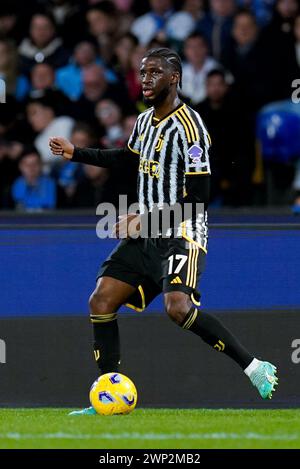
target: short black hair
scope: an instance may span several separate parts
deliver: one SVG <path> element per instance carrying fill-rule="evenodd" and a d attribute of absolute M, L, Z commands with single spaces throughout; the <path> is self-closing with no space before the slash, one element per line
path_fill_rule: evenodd
<path fill-rule="evenodd" d="M 117 12 L 117 10 L 113 2 L 109 0 L 102 0 L 102 1 L 91 5 L 91 6 L 88 7 L 87 12 L 87 13 L 91 11 L 96 11 L 101 12 L 107 16 L 116 16 Z"/>
<path fill-rule="evenodd" d="M 129 39 L 135 45 L 133 46 L 138 46 L 139 44 L 139 42 L 137 38 L 132 32 L 128 31 L 118 36 L 116 41 L 117 43 L 121 40 L 125 39 Z"/>
<path fill-rule="evenodd" d="M 193 39 L 198 39 L 202 40 L 208 47 L 208 41 L 206 36 L 202 33 L 197 31 L 193 31 L 193 32 L 189 34 L 186 38 L 184 42 L 185 44 L 188 40 Z"/>
<path fill-rule="evenodd" d="M 181 59 L 178 53 L 168 48 L 160 47 L 162 48 L 157 48 L 151 49 L 144 54 L 144 58 L 155 57 L 160 58 L 165 60 L 169 66 L 171 66 L 175 71 L 179 73 L 180 76 L 179 83 L 180 88 L 182 85 L 182 64 Z"/>
<path fill-rule="evenodd" d="M 213 69 L 208 73 L 206 78 L 207 80 L 212 77 L 217 76 L 221 77 L 226 83 L 226 73 L 224 69 L 220 68 L 216 68 L 214 69 Z"/>
<path fill-rule="evenodd" d="M 33 13 L 30 19 L 30 23 L 31 23 L 33 18 L 37 16 L 42 16 L 48 19 L 51 23 L 55 31 L 57 31 L 57 24 L 54 15 L 49 11 L 43 8 L 39 8 Z"/>
<path fill-rule="evenodd" d="M 39 104 L 44 107 L 51 108 L 56 116 L 57 112 L 57 103 L 55 93 L 50 89 L 46 89 L 44 90 L 35 90 L 31 91 L 28 98 L 27 97 L 26 105 L 35 104 Z"/>
<path fill-rule="evenodd" d="M 241 16 L 245 15 L 251 18 L 256 25 L 257 25 L 257 20 L 255 15 L 250 9 L 245 7 L 242 7 L 238 9 L 234 15 L 233 20 L 234 20 L 240 16 Z"/>
<path fill-rule="evenodd" d="M 91 139 L 95 142 L 97 138 L 95 130 L 91 125 L 86 122 L 78 121 L 76 121 L 72 129 L 72 134 L 76 132 L 82 132 L 86 133 L 89 137 Z"/>
<path fill-rule="evenodd" d="M 40 160 L 41 160 L 41 156 L 36 147 L 32 145 L 28 145 L 24 146 L 22 151 L 18 159 L 18 162 L 22 161 L 24 159 L 28 156 L 32 154 L 36 155 L 39 159 Z"/>

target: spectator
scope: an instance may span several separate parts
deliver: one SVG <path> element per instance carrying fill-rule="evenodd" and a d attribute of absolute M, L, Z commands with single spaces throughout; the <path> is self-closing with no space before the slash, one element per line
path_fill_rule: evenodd
<path fill-rule="evenodd" d="M 1 0 L 0 11 L 0 37 L 3 39 L 8 39 L 13 41 L 19 43 L 23 37 L 24 33 L 24 24 L 26 20 L 25 9 L 28 14 L 28 3 L 24 9 L 24 5 L 16 0 Z M 30 5 L 29 7 L 29 13 L 30 11 Z"/>
<path fill-rule="evenodd" d="M 41 63 L 33 66 L 31 73 L 31 82 L 33 90 L 43 91 L 47 89 L 53 89 L 55 86 L 55 70 L 50 64 L 46 63 Z"/>
<path fill-rule="evenodd" d="M 126 80 L 129 96 L 132 101 L 136 103 L 136 106 L 139 111 L 145 110 L 145 107 L 143 103 L 142 90 L 141 82 L 140 77 L 140 64 L 143 57 L 146 51 L 145 47 L 138 45 L 134 50 L 131 56 L 131 67 L 126 76 Z"/>
<path fill-rule="evenodd" d="M 131 204 L 137 202 L 137 193 L 136 189 L 137 183 L 137 174 L 133 167 L 122 164 L 121 171 L 115 171 L 114 176 L 109 182 L 114 189 L 115 187 L 115 194 L 126 194 L 128 199 L 128 204 Z M 126 146 L 130 136 L 132 132 L 137 118 L 137 114 L 133 114 L 124 117 L 122 124 L 123 134 L 123 146 Z"/>
<path fill-rule="evenodd" d="M 218 69 L 212 71 L 208 74 L 206 83 L 207 91 L 207 98 L 201 103 L 196 108 L 205 122 L 211 137 L 212 143 L 210 150 L 210 155 L 212 170 L 212 176 L 211 199 L 214 204 L 233 205 L 247 205 L 251 203 L 252 191 L 252 178 L 254 155 L 253 137 L 251 133 L 252 129 L 247 126 L 246 111 L 239 107 L 232 94 L 230 87 L 226 81 L 226 76 L 224 71 Z"/>
<path fill-rule="evenodd" d="M 151 49 L 163 47 L 164 48 L 170 48 L 170 44 L 166 37 L 161 36 L 157 36 L 151 40 L 147 46 L 148 51 L 149 50 Z"/>
<path fill-rule="evenodd" d="M 293 22 L 296 16 L 299 11 L 299 4 L 298 0 L 276 0 L 274 6 L 273 18 L 268 26 L 264 30 L 264 35 L 269 44 L 278 45 L 283 41 L 285 41 L 292 37 L 293 33 Z"/>
<path fill-rule="evenodd" d="M 279 77 L 275 77 L 276 80 L 280 80 L 278 84 L 278 92 L 279 98 L 290 98 L 292 82 L 300 77 L 300 10 L 294 20 L 293 27 L 293 40 L 288 45 L 285 56 L 281 60 L 281 64 L 283 67 Z M 299 176 L 298 179 L 300 180 Z"/>
<path fill-rule="evenodd" d="M 129 205 L 137 201 L 137 195 L 136 191 L 137 177 L 136 167 L 134 161 L 133 162 L 132 166 L 126 162 L 119 161 L 117 167 L 108 169 L 104 168 L 94 167 L 87 165 L 83 166 L 84 176 L 78 185 L 74 197 L 74 206 L 85 207 L 94 207 L 101 202 L 109 202 L 118 207 L 119 194 L 127 195 L 127 201 Z M 126 128 L 129 129 L 133 121 L 132 116 L 126 118 Z"/>
<path fill-rule="evenodd" d="M 249 107 L 249 112 L 255 112 L 264 102 L 266 90 L 268 85 L 267 70 L 265 65 L 265 59 L 261 53 L 259 41 L 259 33 L 256 20 L 252 13 L 246 10 L 241 10 L 235 15 L 232 33 L 233 40 L 227 47 L 223 55 L 222 62 L 225 67 L 231 72 L 234 78 L 234 89 L 238 99 L 244 102 L 244 105 Z"/>
<path fill-rule="evenodd" d="M 114 5 L 111 1 L 104 0 L 90 7 L 87 12 L 86 16 L 89 32 L 97 43 L 99 48 L 101 58 L 107 63 L 110 63 L 112 56 L 116 34 L 118 30 L 118 16 L 117 11 Z"/>
<path fill-rule="evenodd" d="M 22 104 L 16 101 L 16 99 L 11 95 L 6 95 L 6 106 L 0 106 L 0 145 L 3 143 L 9 143 L 17 141 L 28 142 L 34 137 L 32 133 L 29 126 L 23 117 L 23 102 Z"/>
<path fill-rule="evenodd" d="M 125 116 L 122 123 L 123 132 L 123 136 L 126 143 L 127 142 L 133 130 L 137 117 L 136 113 L 132 115 Z"/>
<path fill-rule="evenodd" d="M 196 104 L 206 98 L 206 78 L 208 73 L 213 69 L 217 68 L 218 64 L 213 58 L 208 55 L 208 47 L 205 38 L 198 33 L 192 33 L 186 40 L 184 44 L 184 53 L 186 61 L 183 63 L 182 76 L 183 74 L 182 84 L 182 93 L 184 96 L 189 98 L 192 104 Z"/>
<path fill-rule="evenodd" d="M 45 5 L 48 11 L 55 20 L 59 35 L 62 39 L 64 45 L 68 48 L 72 49 L 75 44 L 86 37 L 86 25 L 82 18 L 84 15 L 84 7 L 83 2 L 72 0 L 47 0 Z"/>
<path fill-rule="evenodd" d="M 131 33 L 126 33 L 119 38 L 115 44 L 113 60 L 114 68 L 121 78 L 122 79 L 126 79 L 127 74 L 131 68 L 131 61 L 132 55 L 134 51 L 138 44 L 137 38 Z"/>
<path fill-rule="evenodd" d="M 104 99 L 111 99 L 120 105 L 121 109 L 125 111 L 131 107 L 126 91 L 120 86 L 116 84 L 110 84 L 106 81 L 104 67 L 94 64 L 87 67 L 83 70 L 83 92 L 80 98 L 76 103 L 75 110 L 75 115 L 78 120 L 85 121 L 93 125 L 97 125 L 95 114 L 95 107 L 98 101 Z"/>
<path fill-rule="evenodd" d="M 128 13 L 130 14 L 132 12 L 133 6 L 135 0 L 112 0 L 113 2 L 113 3 L 118 10 L 119 11 L 123 13 Z"/>
<path fill-rule="evenodd" d="M 172 14 L 170 18 L 167 23 L 166 29 L 166 33 L 167 37 L 171 44 L 171 46 L 181 51 L 183 41 L 191 34 L 193 33 L 195 29 L 197 24 L 204 16 L 204 0 L 185 0 L 181 10 Z"/>
<path fill-rule="evenodd" d="M 245 8 L 249 9 L 255 15 L 257 22 L 260 26 L 265 26 L 271 21 L 272 17 L 273 7 L 276 0 L 238 0 L 238 6 L 241 8 Z"/>
<path fill-rule="evenodd" d="M 0 106 L 0 208 L 12 207 L 11 186 L 18 174 L 18 159 L 25 146 L 35 141 L 44 164 L 44 170 L 57 178 L 57 206 L 74 207 L 78 204 L 77 189 L 84 181 L 93 193 L 100 183 L 99 196 L 91 197 L 88 204 L 92 207 L 98 200 L 115 202 L 119 192 L 128 194 L 131 200 L 135 199 L 134 182 L 135 175 L 125 164 L 94 177 L 85 176 L 82 167 L 65 163 L 59 164 L 48 152 L 48 134 L 64 132 L 65 137 L 69 137 L 75 121 L 83 122 L 76 126 L 71 138 L 78 147 L 81 141 L 89 146 L 102 145 L 109 147 L 125 145 L 136 112 L 145 110 L 140 80 L 140 62 L 147 48 L 164 46 L 175 48 L 185 59 L 183 70 L 183 91 L 194 107 L 198 107 L 212 135 L 211 159 L 213 170 L 213 202 L 229 205 L 249 204 L 256 189 L 251 179 L 255 160 L 255 123 L 257 111 L 270 102 L 291 99 L 293 80 L 300 77 L 300 37 L 299 0 L 150 0 L 146 2 L 135 0 L 28 0 L 22 3 L 15 0 L 0 0 L 0 77 L 5 79 L 7 91 L 6 106 Z M 279 191 L 276 201 L 291 200 L 294 165 L 286 185 L 284 198 Z M 299 162 L 293 188 L 300 194 Z M 227 72 L 214 70 L 220 62 Z M 295 141 L 299 137 L 295 129 L 290 129 Z M 97 138 L 89 133 L 91 124 L 97 134 Z M 282 181 L 284 175 L 278 170 L 278 180 Z M 230 74 L 233 82 L 229 87 L 227 79 Z M 5 99 L 0 90 L 0 101 Z M 68 49 L 73 52 L 70 59 Z M 136 27 L 137 38 L 133 33 Z"/>
<path fill-rule="evenodd" d="M 118 17 L 118 33 L 119 35 L 123 35 L 129 32 L 130 30 L 131 25 L 134 21 L 135 17 L 133 10 L 133 5 L 135 2 L 135 0 L 113 0 L 113 2 L 117 11 Z"/>
<path fill-rule="evenodd" d="M 158 35 L 166 36 L 166 29 L 167 22 L 170 18 L 173 12 L 173 0 L 150 0 L 151 11 L 137 18 L 133 23 L 131 28 L 131 32 L 137 37 L 141 45 L 145 46 L 154 38 Z"/>
<path fill-rule="evenodd" d="M 50 177 L 42 175 L 42 164 L 40 155 L 34 148 L 25 150 L 20 160 L 19 165 L 21 176 L 17 178 L 12 187 L 12 195 L 16 208 L 27 211 L 32 211 L 50 209 L 54 209 L 56 206 L 56 201 L 57 197 L 55 181 Z"/>
<path fill-rule="evenodd" d="M 294 38 L 293 25 L 299 9 L 299 2 L 296 0 L 276 0 L 274 7 L 274 13 L 273 18 L 269 25 L 264 28 L 262 32 L 261 43 L 260 45 L 263 56 L 266 57 L 268 62 L 267 75 L 268 86 L 265 91 L 265 102 L 271 102 L 280 100 L 289 99 L 291 94 L 291 83 L 294 78 L 293 73 L 295 72 L 293 63 L 294 55 Z"/>
<path fill-rule="evenodd" d="M 295 41 L 294 44 L 293 59 L 294 63 L 293 78 L 299 78 L 300 74 L 300 15 L 299 13 L 295 19 L 294 26 L 293 32 L 294 30 L 294 37 Z"/>
<path fill-rule="evenodd" d="M 111 169 L 109 178 L 105 186 L 105 190 L 103 196 L 105 201 L 108 201 L 117 206 L 118 204 L 118 198 L 120 194 L 126 195 L 127 197 L 128 204 L 131 204 L 137 201 L 137 194 L 136 190 L 137 182 L 137 173 L 134 160 L 132 160 L 132 165 L 125 162 L 120 161 L 117 167 Z M 123 141 L 119 140 L 119 145 L 126 146 L 135 124 L 137 116 L 136 113 L 123 118 L 122 125 L 122 137 Z"/>
<path fill-rule="evenodd" d="M 14 95 L 18 101 L 23 100 L 26 96 L 29 91 L 30 87 L 27 78 L 23 75 L 18 74 L 18 61 L 17 50 L 14 44 L 11 40 L 5 39 L 0 39 L 0 78 L 4 80 L 6 84 L 6 94 Z"/>
<path fill-rule="evenodd" d="M 40 153 L 43 165 L 43 169 L 45 173 L 49 173 L 54 163 L 53 156 L 49 149 L 49 138 L 58 134 L 69 139 L 74 125 L 74 120 L 68 116 L 56 116 L 56 112 L 52 91 L 47 91 L 42 94 L 40 98 L 31 98 L 27 105 L 27 118 L 32 128 L 37 135 L 34 141 L 34 145 Z"/>
<path fill-rule="evenodd" d="M 123 138 L 122 119 L 122 115 L 120 107 L 114 102 L 108 99 L 103 99 L 97 103 L 96 108 L 96 116 L 99 121 L 100 126 L 104 129 L 104 134 L 101 140 L 101 145 L 107 148 L 113 148 L 122 146 L 124 142 L 122 136 Z"/>
<path fill-rule="evenodd" d="M 96 45 L 89 41 L 82 41 L 75 46 L 74 53 L 69 64 L 61 68 L 56 71 L 56 83 L 59 89 L 72 100 L 78 100 L 83 91 L 83 79 L 82 77 L 84 68 L 96 63 L 101 66 L 105 66 L 103 62 L 97 55 Z M 116 75 L 109 69 L 105 68 L 105 78 L 110 82 L 116 82 Z"/>
<path fill-rule="evenodd" d="M 12 184 L 19 174 L 17 158 L 22 151 L 22 147 L 20 148 L 16 142 L 3 142 L 3 140 L 0 144 L 0 209 L 2 208 L 6 209 L 13 208 L 13 203 L 11 195 L 11 188 Z"/>
<path fill-rule="evenodd" d="M 33 65 L 37 63 L 48 62 L 55 68 L 61 67 L 67 63 L 69 55 L 65 48 L 64 48 L 62 40 L 56 36 L 56 27 L 54 19 L 51 15 L 44 13 L 36 13 L 31 19 L 28 38 L 23 39 L 19 47 L 19 52 L 21 63 L 21 70 L 28 75 Z"/>
<path fill-rule="evenodd" d="M 89 165 L 83 165 L 84 178 L 80 181 L 76 189 L 74 196 L 74 205 L 77 207 L 88 207 L 92 208 L 96 207 L 100 203 L 106 201 L 104 195 L 104 186 L 109 176 L 109 170 L 105 168 L 97 167 Z"/>
<path fill-rule="evenodd" d="M 52 176 L 56 179 L 60 192 L 61 199 L 60 206 L 67 207 L 69 208 L 74 206 L 74 198 L 79 183 L 83 177 L 82 165 L 71 162 L 67 160 L 63 160 L 63 162 L 55 164 L 52 171 Z M 76 147 L 80 148 L 96 146 L 96 138 L 92 128 L 84 123 L 76 123 L 73 128 L 70 139 L 71 143 Z"/>
<path fill-rule="evenodd" d="M 236 11 L 236 4 L 234 0 L 209 0 L 210 9 L 209 12 L 197 23 L 197 31 L 204 35 L 209 45 L 212 55 L 216 60 L 220 60 L 225 46 L 227 45 L 230 40 L 233 21 L 233 17 Z"/>
<path fill-rule="evenodd" d="M 32 98 L 43 96 L 44 92 L 51 92 L 52 99 L 55 104 L 56 112 L 59 114 L 72 114 L 72 109 L 71 102 L 63 92 L 56 88 L 55 81 L 55 70 L 50 64 L 44 63 L 34 65 L 31 71 L 31 81 L 32 89 L 29 96 Z"/>
<path fill-rule="evenodd" d="M 97 146 L 98 142 L 97 143 L 97 138 L 93 128 L 89 126 L 89 125 L 82 122 L 77 122 L 73 127 L 70 139 L 71 143 L 75 146 L 81 148 L 89 147 L 90 148 Z M 76 164 L 72 163 L 74 165 L 76 166 Z"/>
<path fill-rule="evenodd" d="M 84 164 L 84 173 L 85 177 L 79 182 L 74 198 L 74 205 L 82 207 L 93 207 L 102 202 L 109 202 L 117 206 L 119 195 L 122 194 L 127 196 L 128 204 L 136 202 L 137 198 L 136 188 L 137 180 L 137 173 L 134 159 L 131 166 L 127 161 L 123 163 L 121 159 L 117 165 L 109 170 L 104 168 L 93 168 Z M 129 137 L 133 129 L 137 115 L 129 115 L 123 119 L 122 128 L 123 146 L 126 146 Z"/>

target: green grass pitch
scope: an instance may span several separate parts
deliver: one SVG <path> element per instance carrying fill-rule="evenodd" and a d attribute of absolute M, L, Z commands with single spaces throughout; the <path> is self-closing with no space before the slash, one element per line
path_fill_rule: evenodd
<path fill-rule="evenodd" d="M 222 448 L 300 448 L 300 409 L 282 410 L 242 410 L 222 409 L 218 410 L 200 409 L 136 409 L 132 414 L 123 416 L 99 416 L 69 417 L 68 413 L 71 409 L 48 409 L 0 409 L 0 448 L 69 448 L 126 449 L 133 448 L 152 449 L 183 448 L 187 449 Z"/>

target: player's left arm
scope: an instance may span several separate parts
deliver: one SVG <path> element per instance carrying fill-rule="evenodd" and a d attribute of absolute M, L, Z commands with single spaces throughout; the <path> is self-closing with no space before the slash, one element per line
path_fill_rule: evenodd
<path fill-rule="evenodd" d="M 191 175 L 186 175 L 186 180 L 185 184 L 186 192 L 186 196 L 182 199 L 181 204 L 182 205 L 185 203 L 190 203 L 194 204 L 197 203 L 201 203 L 208 204 L 209 200 L 210 192 L 210 181 L 211 177 L 210 174 L 203 174 L 199 174 Z"/>
<path fill-rule="evenodd" d="M 209 156 L 209 148 L 211 144 L 210 136 L 206 127 L 199 114 L 191 109 L 185 111 L 188 124 L 189 133 L 185 135 L 185 138 L 182 138 L 182 143 L 181 148 L 183 149 L 182 158 L 184 163 L 185 179 L 185 196 L 183 199 L 182 204 L 187 203 L 203 203 L 207 205 L 209 201 L 210 189 L 210 182 L 211 174 Z"/>
<path fill-rule="evenodd" d="M 199 175 L 203 176 L 211 174 L 209 155 L 209 150 L 211 143 L 210 136 L 206 127 L 199 114 L 194 111 L 190 110 L 188 115 L 189 117 L 190 133 L 185 135 L 184 139 L 181 133 L 179 137 L 181 141 L 181 146 L 182 150 L 181 155 L 184 165 L 185 177 Z"/>
<path fill-rule="evenodd" d="M 140 228 L 145 224 L 150 230 L 151 236 L 156 236 L 159 231 L 164 235 L 170 227 L 162 222 L 164 216 L 164 212 L 170 214 L 170 222 L 172 218 L 173 210 L 177 209 L 179 203 L 181 206 L 182 222 L 186 221 L 186 218 L 190 218 L 190 210 L 185 210 L 185 204 L 191 204 L 193 215 L 195 216 L 199 213 L 203 213 L 203 203 L 206 210 L 209 201 L 210 191 L 210 174 L 196 174 L 186 176 L 186 182 L 185 187 L 186 191 L 186 195 L 174 205 L 171 205 L 167 207 L 161 208 L 154 206 L 151 213 L 146 213 L 140 216 L 141 223 Z M 152 220 L 156 220 L 160 220 L 157 225 L 153 226 Z"/>

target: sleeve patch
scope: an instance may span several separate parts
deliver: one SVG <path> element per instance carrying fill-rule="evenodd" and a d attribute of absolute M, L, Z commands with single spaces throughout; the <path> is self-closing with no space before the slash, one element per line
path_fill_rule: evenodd
<path fill-rule="evenodd" d="M 200 162 L 202 154 L 203 154 L 203 150 L 199 145 L 195 144 L 193 144 L 188 150 L 188 154 L 191 160 L 192 160 L 192 164 L 189 165 L 192 166 L 193 164 L 196 165 Z"/>

